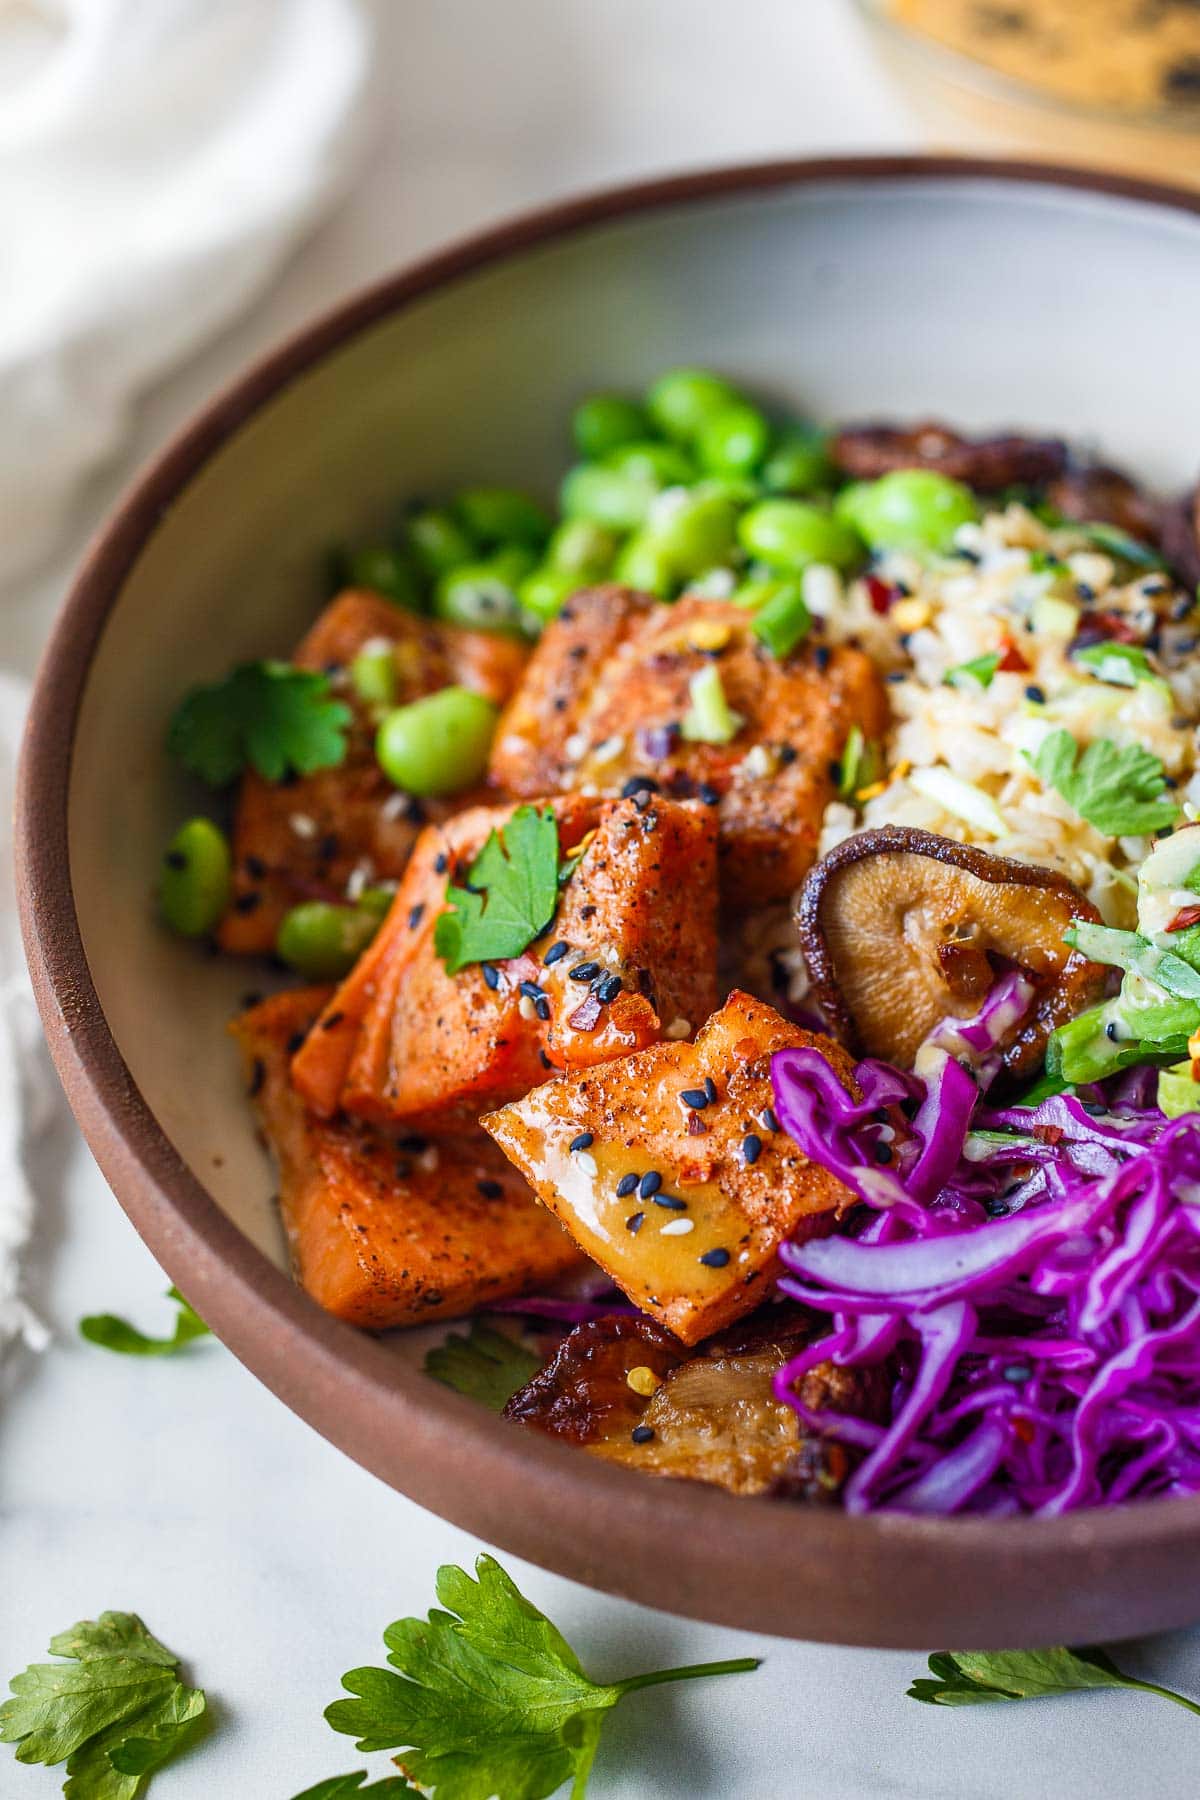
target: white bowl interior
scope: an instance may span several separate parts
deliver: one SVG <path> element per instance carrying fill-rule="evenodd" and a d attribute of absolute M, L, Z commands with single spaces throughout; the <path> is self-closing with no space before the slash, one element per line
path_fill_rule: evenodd
<path fill-rule="evenodd" d="M 672 363 L 707 363 L 786 406 L 822 417 L 938 415 L 970 427 L 1013 425 L 1092 443 L 1164 487 L 1194 476 L 1200 438 L 1195 412 L 1200 220 L 1142 202 L 1000 179 L 867 179 L 860 176 L 685 204 L 593 228 L 464 279 L 367 330 L 292 382 L 227 441 L 164 516 L 130 573 L 106 628 L 87 684 L 72 773 L 70 830 L 72 879 L 89 963 L 113 1035 L 150 1108 L 177 1149 L 232 1219 L 270 1255 L 283 1262 L 269 1168 L 254 1133 L 225 1024 L 243 992 L 264 986 L 261 967 L 211 959 L 156 927 L 151 894 L 160 848 L 180 821 L 212 800 L 180 779 L 162 751 L 166 721 L 182 690 L 244 658 L 287 651 L 319 605 L 321 563 L 330 543 L 371 531 L 407 496 L 440 494 L 467 480 L 504 481 L 549 494 L 569 457 L 565 426 L 572 403 L 593 387 L 636 387 Z"/>

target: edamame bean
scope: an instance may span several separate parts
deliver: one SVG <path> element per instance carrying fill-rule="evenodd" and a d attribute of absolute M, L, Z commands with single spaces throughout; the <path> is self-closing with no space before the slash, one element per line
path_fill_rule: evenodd
<path fill-rule="evenodd" d="M 614 533 L 586 519 L 570 519 L 560 525 L 552 536 L 546 552 L 546 565 L 552 569 L 569 573 L 589 581 L 602 579 L 610 569 L 618 549 L 618 539 Z"/>
<path fill-rule="evenodd" d="M 311 980 L 331 980 L 345 976 L 371 941 L 379 927 L 380 916 L 369 908 L 314 901 L 299 904 L 284 915 L 276 936 L 276 954 L 292 969 Z"/>
<path fill-rule="evenodd" d="M 440 619 L 475 629 L 512 632 L 518 628 L 517 586 L 535 565 L 534 553 L 519 546 L 510 546 L 487 559 L 462 565 L 441 576 L 435 588 L 434 612 Z"/>
<path fill-rule="evenodd" d="M 659 486 L 656 480 L 644 473 L 636 475 L 627 471 L 591 463 L 577 465 L 567 473 L 560 488 L 560 509 L 567 519 L 583 519 L 620 534 L 636 530 L 644 520 Z"/>
<path fill-rule="evenodd" d="M 396 893 L 396 883 L 387 886 L 380 884 L 364 888 L 354 903 L 358 909 L 368 912 L 381 921 L 390 909 Z"/>
<path fill-rule="evenodd" d="M 398 604 L 418 611 L 423 603 L 420 578 L 412 563 L 403 553 L 385 546 L 371 546 L 356 551 L 349 558 L 347 569 L 349 585 L 368 589 L 381 594 Z"/>
<path fill-rule="evenodd" d="M 798 428 L 785 434 L 765 462 L 761 478 L 768 491 L 775 494 L 804 494 L 832 486 L 837 475 L 828 454 L 826 435 L 818 430 Z"/>
<path fill-rule="evenodd" d="M 421 797 L 453 794 L 474 785 L 485 774 L 498 709 L 481 694 L 453 685 L 387 714 L 376 736 L 376 757 L 386 776 L 398 787 Z"/>
<path fill-rule="evenodd" d="M 895 470 L 875 481 L 855 484 L 839 496 L 838 514 L 851 522 L 872 548 L 936 551 L 949 548 L 959 527 L 978 518 L 977 505 L 968 487 L 932 470 Z"/>
<path fill-rule="evenodd" d="M 761 463 L 767 452 L 770 440 L 770 426 L 764 414 L 748 403 L 720 409 L 705 420 L 696 439 L 697 454 L 702 467 L 711 474 L 737 477 L 751 474 Z"/>
<path fill-rule="evenodd" d="M 601 393 L 587 397 L 576 409 L 572 419 L 572 436 L 579 452 L 585 459 L 600 460 L 622 445 L 646 438 L 650 431 L 649 421 L 642 408 L 634 401 L 621 395 Z"/>
<path fill-rule="evenodd" d="M 389 645 L 381 648 L 364 648 L 353 659 L 350 666 L 351 681 L 357 697 L 367 706 L 392 706 L 396 699 L 397 674 L 394 649 Z"/>
<path fill-rule="evenodd" d="M 605 461 L 605 466 L 654 483 L 660 488 L 693 483 L 697 479 L 699 471 L 693 461 L 677 446 L 648 440 L 627 444 L 611 454 Z"/>
<path fill-rule="evenodd" d="M 551 533 L 551 519 L 538 503 L 519 491 L 497 487 L 480 487 L 462 491 L 456 496 L 453 507 L 454 513 L 469 535 L 486 548 L 506 544 L 518 544 L 540 549 Z"/>
<path fill-rule="evenodd" d="M 722 493 L 708 491 L 702 486 L 690 491 L 679 489 L 670 490 L 659 497 L 652 506 L 642 533 L 678 579 L 687 579 L 723 562 L 735 547 L 737 515 L 735 505 Z"/>
<path fill-rule="evenodd" d="M 555 618 L 569 596 L 583 584 L 581 577 L 569 570 L 543 565 L 533 571 L 520 583 L 517 592 L 522 615 L 529 615 L 531 632 Z"/>
<path fill-rule="evenodd" d="M 677 584 L 674 567 L 660 545 L 645 533 L 638 533 L 628 539 L 618 556 L 613 572 L 613 578 L 618 582 L 665 599 L 671 596 Z"/>
<path fill-rule="evenodd" d="M 651 386 L 646 397 L 646 409 L 655 426 L 667 437 L 680 443 L 690 443 L 695 439 L 706 420 L 715 413 L 739 402 L 742 397 L 723 379 L 707 371 L 693 368 L 680 368 L 665 372 Z"/>
<path fill-rule="evenodd" d="M 173 931 L 185 937 L 201 937 L 214 929 L 229 905 L 232 882 L 232 861 L 229 845 L 222 831 L 209 819 L 197 816 L 183 825 L 171 840 L 164 855 L 159 884 L 159 905 L 162 918 Z"/>
<path fill-rule="evenodd" d="M 462 526 L 444 509 L 426 508 L 414 512 L 407 521 L 407 537 L 417 563 L 428 576 L 435 578 L 475 559 L 478 547 Z"/>
<path fill-rule="evenodd" d="M 811 503 L 787 499 L 765 500 L 741 516 L 738 527 L 739 540 L 749 555 L 775 569 L 795 573 L 814 563 L 831 564 L 840 569 L 850 569 L 866 555 L 863 543 L 851 526 Z"/>

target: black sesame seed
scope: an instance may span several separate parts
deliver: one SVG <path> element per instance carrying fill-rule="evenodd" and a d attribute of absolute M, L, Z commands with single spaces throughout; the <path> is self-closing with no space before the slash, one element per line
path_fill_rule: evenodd
<path fill-rule="evenodd" d="M 975 566 L 983 560 L 981 554 L 964 546 L 954 546 L 950 554 Z"/>
<path fill-rule="evenodd" d="M 408 917 L 408 926 L 410 930 L 415 930 L 421 922 L 425 909 L 424 903 L 418 903 L 411 908 Z"/>
<path fill-rule="evenodd" d="M 534 1001 L 545 998 L 544 990 L 535 982 L 523 979 L 518 985 L 520 994 Z"/>
<path fill-rule="evenodd" d="M 1024 691 L 1026 699 L 1036 704 L 1044 704 L 1046 696 L 1044 690 L 1036 684 L 1028 684 Z"/>
<path fill-rule="evenodd" d="M 631 1234 L 636 1234 L 640 1229 L 644 1221 L 645 1216 L 643 1212 L 639 1211 L 627 1218 L 625 1222 L 626 1228 Z"/>
<path fill-rule="evenodd" d="M 478 1180 L 476 1185 L 481 1196 L 488 1199 L 497 1199 L 503 1196 L 503 1188 L 501 1182 L 488 1178 Z"/>
<path fill-rule="evenodd" d="M 715 1104 L 719 1098 L 718 1091 L 714 1082 L 710 1076 L 706 1076 L 703 1084 L 705 1093 L 710 1104 Z"/>
<path fill-rule="evenodd" d="M 598 1000 L 603 1004 L 610 1004 L 622 990 L 623 982 L 620 975 L 613 973 L 605 976 L 594 984 L 593 990 Z"/>
<path fill-rule="evenodd" d="M 540 1048 L 538 1053 L 540 1061 L 543 1067 L 548 1070 L 552 1070 L 554 1066 L 544 1049 Z"/>
<path fill-rule="evenodd" d="M 187 868 L 188 860 L 185 854 L 175 849 L 166 853 L 164 860 L 166 866 L 174 870 L 180 871 Z"/>
<path fill-rule="evenodd" d="M 764 1130 L 768 1132 L 777 1132 L 780 1128 L 778 1119 L 772 1107 L 767 1107 L 759 1114 L 760 1122 Z"/>
<path fill-rule="evenodd" d="M 588 960 L 578 964 L 569 971 L 569 978 L 582 983 L 590 982 L 601 972 L 599 963 L 593 960 Z"/>
<path fill-rule="evenodd" d="M 590 1148 L 594 1141 L 594 1136 L 591 1132 L 585 1131 L 576 1135 L 569 1145 L 569 1151 L 574 1152 L 584 1151 Z"/>
<path fill-rule="evenodd" d="M 545 995 L 533 1001 L 535 1012 L 538 1019 L 547 1023 L 552 1017 L 550 1002 Z"/>
<path fill-rule="evenodd" d="M 828 666 L 831 656 L 830 648 L 822 644 L 814 647 L 813 656 L 814 664 L 817 670 L 823 672 Z"/>
<path fill-rule="evenodd" d="M 444 851 L 437 856 L 434 866 L 435 873 L 440 875 L 445 873 L 449 864 L 449 857 Z"/>
<path fill-rule="evenodd" d="M 568 953 L 570 946 L 565 940 L 558 940 L 548 949 L 543 958 L 543 964 L 547 967 L 552 966 Z"/>
<path fill-rule="evenodd" d="M 261 880 L 267 875 L 267 866 L 261 858 L 253 854 L 247 854 L 243 860 L 243 865 L 246 873 L 252 880 Z"/>
<path fill-rule="evenodd" d="M 327 1032 L 335 1029 L 344 1021 L 345 1013 L 341 1010 L 336 1010 L 324 1017 L 321 1023 L 321 1030 Z"/>
<path fill-rule="evenodd" d="M 687 1211 L 687 1202 L 678 1197 L 661 1192 L 657 1192 L 652 1196 L 654 1204 L 674 1212 Z"/>
<path fill-rule="evenodd" d="M 716 1268 L 726 1267 L 730 1259 L 730 1253 L 726 1248 L 718 1247 L 703 1253 L 699 1259 L 700 1263 L 706 1266 Z"/>
<path fill-rule="evenodd" d="M 262 900 L 262 894 L 256 891 L 252 891 L 237 896 L 233 903 L 233 910 L 240 914 L 247 914 L 257 909 Z"/>
<path fill-rule="evenodd" d="M 266 1071 L 265 1065 L 262 1059 L 256 1058 L 253 1064 L 251 1077 L 247 1090 L 248 1095 L 252 1097 L 258 1094 L 262 1088 L 265 1079 Z"/>
<path fill-rule="evenodd" d="M 323 837 L 320 841 L 317 850 L 318 856 L 321 860 L 329 861 L 337 856 L 339 848 L 339 841 L 336 835 L 330 834 Z"/>
<path fill-rule="evenodd" d="M 628 1173 L 621 1177 L 616 1187 L 617 1196 L 623 1198 L 632 1193 L 638 1186 L 639 1180 L 637 1173 Z"/>
<path fill-rule="evenodd" d="M 1026 1382 L 1031 1376 L 1031 1369 L 1024 1365 L 1014 1364 L 1003 1368 L 1002 1375 L 1004 1380 L 1018 1384 Z"/>
<path fill-rule="evenodd" d="M 662 1177 L 659 1172 L 651 1170 L 641 1176 L 638 1186 L 638 1191 L 641 1198 L 646 1199 L 657 1193 L 662 1187 Z"/>
<path fill-rule="evenodd" d="M 1116 1041 L 1118 1033 L 1116 1023 L 1111 1021 L 1105 1026 L 1105 1036 L 1111 1041 Z"/>
<path fill-rule="evenodd" d="M 693 1109 L 702 1109 L 709 1104 L 709 1096 L 703 1089 L 692 1088 L 681 1091 L 680 1098 L 685 1105 Z"/>
<path fill-rule="evenodd" d="M 1106 1111 L 1105 1106 L 1099 1103 L 1093 1102 L 1082 1102 L 1083 1110 L 1091 1116 L 1103 1116 Z"/>
<path fill-rule="evenodd" d="M 1076 592 L 1079 598 L 1086 602 L 1094 600 L 1096 596 L 1096 591 L 1091 585 L 1085 582 L 1079 581 L 1076 584 Z"/>
<path fill-rule="evenodd" d="M 777 753 L 781 766 L 788 766 L 797 760 L 798 753 L 795 747 L 787 742 L 778 746 Z"/>
<path fill-rule="evenodd" d="M 493 992 L 500 987 L 500 975 L 494 964 L 484 960 L 481 964 L 482 973 L 486 984 Z"/>
<path fill-rule="evenodd" d="M 630 778 L 625 782 L 621 790 L 621 798 L 631 798 L 640 793 L 655 793 L 659 791 L 659 784 L 654 778 L 647 775 L 638 775 Z"/>
<path fill-rule="evenodd" d="M 881 1141 L 874 1145 L 873 1152 L 876 1162 L 882 1165 L 888 1165 L 893 1159 L 893 1151 L 889 1144 Z"/>
<path fill-rule="evenodd" d="M 416 1133 L 409 1133 L 400 1137 L 397 1141 L 400 1148 L 414 1154 L 420 1154 L 430 1147 L 428 1141 L 423 1135 Z"/>
<path fill-rule="evenodd" d="M 762 1142 L 760 1137 L 753 1133 L 748 1133 L 744 1138 L 742 1144 L 742 1152 L 743 1160 L 746 1165 L 752 1165 L 757 1161 L 762 1149 Z"/>
<path fill-rule="evenodd" d="M 286 1047 L 286 1053 L 289 1057 L 295 1055 L 305 1043 L 307 1032 L 299 1031 L 294 1033 L 289 1037 Z"/>
<path fill-rule="evenodd" d="M 716 806 L 719 802 L 720 796 L 717 790 L 707 783 L 701 782 L 697 791 L 698 797 L 703 804 L 710 806 Z"/>
<path fill-rule="evenodd" d="M 631 1430 L 631 1440 L 638 1445 L 654 1440 L 655 1432 L 652 1427 L 644 1425 L 638 1425 Z"/>
<path fill-rule="evenodd" d="M 908 678 L 906 672 L 901 670 L 894 670 L 888 672 L 885 677 L 886 682 L 890 684 L 899 684 L 905 682 Z"/>

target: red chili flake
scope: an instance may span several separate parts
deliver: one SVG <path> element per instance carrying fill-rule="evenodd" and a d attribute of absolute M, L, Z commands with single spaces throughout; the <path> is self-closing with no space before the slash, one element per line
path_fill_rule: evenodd
<path fill-rule="evenodd" d="M 865 577 L 865 584 L 872 608 L 878 615 L 885 616 L 900 597 L 900 591 L 894 584 L 886 583 L 877 576 L 869 574 Z"/>
<path fill-rule="evenodd" d="M 1057 1145 L 1064 1136 L 1064 1128 L 1051 1124 L 1040 1123 L 1034 1125 L 1032 1134 L 1040 1141 L 1050 1146 Z"/>
<path fill-rule="evenodd" d="M 1028 672 L 1031 666 L 1022 655 L 1016 645 L 1010 640 L 1006 640 L 1001 658 L 997 666 L 998 670 L 1002 672 Z"/>
<path fill-rule="evenodd" d="M 1185 930 L 1200 922 L 1200 904 L 1192 904 L 1181 908 L 1166 927 L 1168 933 Z"/>
<path fill-rule="evenodd" d="M 583 1002 L 569 1015 L 567 1023 L 573 1028 L 585 1032 L 594 1030 L 600 1018 L 602 1010 L 601 1002 L 595 995 L 589 993 Z"/>
<path fill-rule="evenodd" d="M 708 1128 L 699 1112 L 693 1111 L 689 1113 L 687 1130 L 689 1135 L 702 1135 L 706 1133 Z"/>
<path fill-rule="evenodd" d="M 1087 620 L 1088 627 L 1100 630 L 1104 638 L 1121 644 L 1133 644 L 1138 642 L 1138 632 L 1131 622 L 1123 615 L 1114 611 L 1108 610 L 1089 614 Z"/>

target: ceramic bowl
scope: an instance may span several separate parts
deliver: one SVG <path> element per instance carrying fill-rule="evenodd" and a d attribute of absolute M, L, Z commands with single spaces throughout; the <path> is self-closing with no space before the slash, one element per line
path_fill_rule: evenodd
<path fill-rule="evenodd" d="M 156 926 L 149 894 L 163 841 L 196 804 L 163 754 L 164 724 L 182 686 L 221 674 L 233 660 L 286 651 L 318 605 L 325 547 L 386 519 L 400 496 L 493 479 L 550 491 L 567 455 L 563 420 L 584 390 L 636 386 L 670 363 L 699 362 L 816 416 L 941 414 L 970 428 L 1008 424 L 1094 443 L 1166 487 L 1195 476 L 1196 311 L 1200 289 L 1200 197 L 1057 170 L 916 158 L 806 163 L 709 172 L 571 202 L 472 239 L 355 297 L 253 367 L 191 423 L 134 485 L 97 539 L 57 623 L 37 683 L 19 785 L 20 888 L 29 959 L 51 1047 L 78 1121 L 113 1190 L 169 1274 L 245 1364 L 328 1439 L 398 1489 L 489 1542 L 583 1582 L 678 1613 L 785 1635 L 880 1645 L 998 1645 L 1091 1640 L 1180 1624 L 1200 1616 L 1200 1501 L 1160 1502 L 1042 1522 L 852 1517 L 640 1477 L 506 1424 L 424 1376 L 413 1339 L 373 1340 L 324 1315 L 290 1282 L 272 1202 L 272 1178 L 252 1125 L 224 1024 L 254 974 L 174 941 Z"/>

